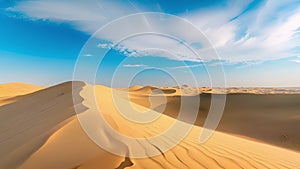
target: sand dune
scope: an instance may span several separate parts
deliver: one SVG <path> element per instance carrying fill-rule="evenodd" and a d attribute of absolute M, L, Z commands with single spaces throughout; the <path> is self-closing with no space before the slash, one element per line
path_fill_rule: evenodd
<path fill-rule="evenodd" d="M 48 88 L 32 94 L 14 103 L 0 107 L 0 117 L 1 121 L 0 126 L 0 168 L 16 168 L 28 159 L 27 158 L 41 147 L 50 136 L 62 126 L 66 124 L 70 119 L 74 118 L 74 110 L 70 83 L 67 83 Z M 79 98 L 74 105 L 81 104 L 81 100 Z M 80 82 L 76 90 L 80 90 L 82 85 Z"/>
<path fill-rule="evenodd" d="M 32 93 L 42 89 L 46 87 L 37 86 L 29 84 L 17 82 L 13 82 L 15 83 L 0 84 L 0 106 L 7 104 L 12 103 L 24 97 L 24 95 Z"/>
<path fill-rule="evenodd" d="M 45 87 L 37 86 L 33 85 L 24 83 L 16 82 L 13 83 L 1 84 L 0 85 L 0 97 L 9 97 L 13 96 L 22 95 L 30 93 L 43 89 Z"/>
<path fill-rule="evenodd" d="M 183 95 L 188 96 L 202 94 L 263 94 L 261 95 L 270 94 L 300 94 L 300 88 L 293 87 L 287 88 L 289 87 L 283 88 L 268 88 L 248 87 L 244 87 L 236 88 L 238 87 L 224 88 L 211 88 L 205 87 L 197 88 L 186 85 L 171 87 L 164 87 L 144 86 L 140 86 L 136 85 L 129 88 L 122 88 L 117 90 L 119 90 L 129 92 L 132 94 L 148 95 L 155 90 L 168 91 L 164 93 L 167 94 L 173 94 L 169 96 Z M 167 92 L 169 91 L 174 91 L 172 92 Z"/>
<path fill-rule="evenodd" d="M 227 95 L 225 109 L 217 130 L 228 133 L 233 134 L 247 138 L 293 150 L 300 151 L 300 133 L 295 129 L 300 128 L 300 118 L 299 114 L 300 106 L 300 94 L 298 94 L 298 89 L 277 89 L 272 90 L 269 88 L 236 88 Z M 210 107 L 211 97 L 211 93 L 223 94 L 220 90 L 216 91 L 207 88 L 205 89 L 200 89 L 201 95 L 198 94 L 189 96 L 184 95 L 181 97 L 175 94 L 171 95 L 164 95 L 167 103 L 162 113 L 176 119 L 180 110 L 182 97 L 186 100 L 192 100 L 196 97 L 200 97 L 200 104 L 199 113 L 194 125 L 203 126 Z M 163 106 L 161 102 L 161 96 L 156 97 L 152 96 L 139 95 L 134 91 L 129 91 L 129 97 L 131 101 L 146 107 L 150 107 L 155 110 L 161 110 Z M 122 97 L 127 97 L 128 93 L 121 93 Z M 189 114 L 189 108 L 184 112 L 182 113 Z"/>
<path fill-rule="evenodd" d="M 170 89 L 166 88 L 162 88 L 150 86 L 144 86 L 146 87 L 138 86 L 134 86 L 128 89 L 129 90 L 130 92 L 134 92 L 135 94 L 142 95 L 151 95 L 149 94 L 153 95 L 166 94 L 174 94 L 178 92 L 178 90 L 173 88 Z M 128 90 L 126 89 L 122 89 L 125 91 Z"/>
<path fill-rule="evenodd" d="M 136 91 L 139 90 L 145 87 L 143 86 L 136 85 L 129 88 L 128 88 L 129 91 Z M 127 89 L 126 90 L 127 90 Z"/>
<path fill-rule="evenodd" d="M 96 126 L 93 130 L 93 137 L 98 137 L 108 147 L 120 150 L 123 154 L 119 156 L 110 153 L 97 146 L 85 133 L 75 115 L 71 94 L 71 83 L 65 83 L 39 91 L 14 103 L 0 107 L 1 130 L 0 135 L 0 168 L 44 169 L 51 168 L 61 169 L 76 168 L 81 169 L 116 168 L 209 168 L 300 168 L 300 154 L 296 152 L 222 133 L 216 132 L 210 140 L 203 144 L 198 144 L 199 134 L 203 128 L 182 122 L 177 123 L 182 127 L 192 127 L 191 131 L 183 141 L 169 151 L 163 153 L 159 151 L 174 140 L 173 136 L 162 137 L 161 144 L 149 141 L 138 141 L 128 142 L 111 133 L 111 128 L 104 125 L 92 117 L 98 114 L 98 108 L 111 127 L 124 135 L 134 137 L 149 138 L 165 131 L 176 121 L 174 118 L 164 115 L 137 104 L 131 103 L 117 92 L 113 94 L 111 89 L 101 86 L 95 87 L 78 82 L 75 85 L 75 106 L 81 111 L 78 116 L 88 120 L 87 122 Z M 149 117 L 160 115 L 157 119 L 146 124 L 134 123 L 127 120 L 118 112 L 118 106 L 122 107 L 130 105 L 125 113 L 129 115 L 136 113 Z M 147 158 L 131 158 L 130 154 L 138 153 L 145 154 L 155 152 L 158 156 Z M 94 104 L 90 92 L 95 90 L 98 106 Z"/>
<path fill-rule="evenodd" d="M 243 88 L 199 88 L 199 93 L 203 93 L 218 94 L 264 94 L 300 94 L 300 88 L 260 88 L 256 87 L 256 88 L 251 87 L 247 88 L 245 87 Z"/>

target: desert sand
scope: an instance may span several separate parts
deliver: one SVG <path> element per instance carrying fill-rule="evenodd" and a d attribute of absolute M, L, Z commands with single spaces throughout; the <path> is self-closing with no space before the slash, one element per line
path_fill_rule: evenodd
<path fill-rule="evenodd" d="M 200 133 L 203 129 L 200 123 L 194 126 L 184 122 L 177 122 L 182 127 L 191 127 L 191 132 L 177 145 L 167 152 L 159 151 L 172 142 L 173 136 L 165 137 L 160 144 L 149 141 L 140 142 L 138 141 L 128 142 L 111 133 L 112 129 L 124 135 L 136 138 L 148 138 L 160 134 L 177 121 L 173 116 L 177 114 L 175 110 L 173 114 L 166 112 L 170 110 L 170 106 L 176 104 L 178 95 L 184 94 L 188 97 L 197 97 L 197 92 L 193 89 L 188 89 L 184 93 L 176 88 L 168 88 L 162 92 L 156 91 L 157 87 L 148 87 L 136 86 L 129 89 L 129 100 L 126 96 L 127 91 L 118 89 L 112 89 L 102 86 L 93 86 L 80 82 L 73 82 L 74 89 L 73 94 L 74 100 L 72 100 L 72 82 L 62 84 L 40 90 L 0 107 L 0 168 L 42 169 L 68 169 L 131 168 L 264 168 L 300 168 L 300 153 L 294 150 L 288 149 L 258 141 L 237 136 L 241 133 L 230 134 L 217 131 L 208 141 L 202 144 L 198 142 Z M 92 141 L 84 131 L 77 117 L 87 119 L 89 124 L 94 124 L 92 136 L 102 140 L 103 145 L 117 150 L 123 154 L 119 156 L 108 152 Z M 141 116 L 158 117 L 158 119 L 145 124 L 131 122 L 122 116 L 118 110 L 119 105 L 124 106 L 132 105 L 123 112 L 130 114 L 140 112 Z M 236 111 L 245 110 L 254 105 L 256 111 L 273 102 L 271 101 L 264 104 L 265 98 L 256 102 L 257 97 L 251 98 L 246 97 L 246 105 L 241 104 L 240 107 L 229 107 L 227 111 Z M 167 106 L 163 115 L 151 108 L 159 106 L 162 95 L 167 96 Z M 288 121 L 296 121 L 300 118 L 295 114 L 287 117 L 283 115 L 275 114 L 274 119 L 279 118 Z M 152 152 L 157 152 L 157 156 L 145 158 L 131 158 L 131 154 L 141 153 L 146 155 Z M 297 99 L 298 95 L 285 95 L 286 97 L 292 96 L 297 98 L 286 98 L 291 100 L 281 101 L 288 106 L 297 109 L 295 102 L 289 102 L 293 99 Z M 100 113 L 104 116 L 110 127 L 104 125 L 92 117 Z M 226 111 L 224 117 L 228 122 L 222 127 L 227 128 L 230 123 L 230 118 L 238 114 L 237 112 L 227 118 Z M 144 100 L 149 99 L 149 95 L 157 95 L 158 99 L 154 99 L 150 104 Z M 238 128 L 244 121 L 239 122 L 233 119 L 232 123 Z M 271 129 L 275 131 L 279 130 L 280 126 L 272 124 Z M 91 91 L 96 93 L 94 102 Z M 257 124 L 248 127 L 257 129 Z M 231 98 L 230 102 L 234 103 L 236 98 Z M 253 99 L 248 106 L 248 99 Z M 298 128 L 293 128 L 295 135 Z M 74 105 L 79 112 L 75 113 Z M 244 128 L 241 132 L 248 132 Z M 293 125 L 289 127 L 298 127 Z"/>
<path fill-rule="evenodd" d="M 199 88 L 197 93 L 195 93 L 195 89 L 186 86 L 182 87 L 173 87 L 175 91 L 171 94 L 167 94 L 163 95 L 159 94 L 151 93 L 151 88 L 148 86 L 140 86 L 139 88 L 135 87 L 129 88 L 129 99 L 133 102 L 146 107 L 150 107 L 154 110 L 162 110 L 161 99 L 165 97 L 167 104 L 163 112 L 165 114 L 176 119 L 180 110 L 181 96 L 186 98 L 192 100 L 196 97 L 200 97 L 200 104 L 199 113 L 194 125 L 202 127 L 207 116 L 211 103 L 211 93 L 222 94 L 227 93 L 226 100 L 226 104 L 222 118 L 217 130 L 250 139 L 286 148 L 300 152 L 300 134 L 296 129 L 300 128 L 300 97 L 299 88 L 239 88 L 219 89 Z M 126 91 L 120 96 L 127 97 L 126 89 L 121 89 L 121 91 Z M 170 91 L 170 88 L 155 88 L 162 91 L 166 90 Z M 182 113 L 188 114 L 190 110 L 188 110 Z M 149 99 L 149 95 L 151 95 L 151 99 Z"/>
<path fill-rule="evenodd" d="M 32 93 L 45 88 L 46 87 L 39 86 L 23 83 L 16 82 L 14 83 L 0 84 L 0 106 L 14 102 L 22 98 L 24 95 Z"/>

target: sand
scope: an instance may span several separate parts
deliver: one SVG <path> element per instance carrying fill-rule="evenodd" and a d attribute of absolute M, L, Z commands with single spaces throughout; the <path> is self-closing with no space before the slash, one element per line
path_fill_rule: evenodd
<path fill-rule="evenodd" d="M 123 154 L 119 156 L 108 152 L 96 145 L 86 134 L 82 128 L 76 116 L 71 95 L 72 84 L 69 82 L 38 91 L 12 103 L 0 107 L 0 168 L 42 169 L 70 169 L 74 168 L 83 169 L 116 168 L 219 168 L 300 168 L 300 153 L 286 149 L 224 133 L 216 132 L 205 144 L 199 144 L 199 134 L 203 129 L 199 126 L 192 126 L 184 122 L 177 122 L 183 127 L 192 127 L 191 131 L 184 140 L 169 151 L 161 153 L 158 149 L 163 149 L 163 145 L 169 144 L 176 138 L 170 137 L 164 139 L 164 144 L 158 144 L 154 142 L 135 142 L 129 143 L 110 132 L 111 128 L 104 125 L 92 117 L 99 113 L 94 109 L 99 109 L 111 127 L 122 134 L 133 137 L 149 138 L 163 132 L 173 124 L 176 120 L 170 116 L 161 114 L 144 106 L 129 101 L 117 92 L 113 95 L 112 90 L 103 86 L 93 86 L 79 82 L 75 82 L 74 103 L 81 118 L 88 119 L 89 124 L 95 124 L 97 128 L 93 128 L 94 134 L 108 147 L 119 150 Z M 159 115 L 155 121 L 145 124 L 134 123 L 125 119 L 118 111 L 119 105 L 123 106 L 132 105 L 125 113 L 131 113 L 144 112 L 145 116 L 150 117 Z M 147 158 L 139 158 L 126 157 L 126 154 L 147 153 L 156 152 L 158 156 Z M 96 101 L 98 105 L 94 105 L 90 92 L 95 90 L 96 96 Z M 167 95 L 178 95 L 177 91 L 167 92 Z M 140 93 L 142 97 L 147 97 L 145 93 Z M 139 97 L 137 92 L 134 97 Z"/>
<path fill-rule="evenodd" d="M 15 83 L 0 84 L 0 106 L 7 104 L 12 103 L 24 97 L 25 97 L 25 95 L 38 91 L 45 88 L 46 87 L 39 86 L 23 83 L 17 82 L 13 82 Z"/>
<path fill-rule="evenodd" d="M 293 150 L 300 151 L 300 134 L 296 129 L 300 128 L 300 94 L 298 93 L 298 89 L 288 88 L 283 89 L 259 88 L 235 88 L 233 89 L 228 89 L 225 109 L 217 130 L 250 139 L 266 143 Z M 207 88 L 206 89 L 200 88 L 198 93 L 183 93 L 179 91 L 171 95 L 165 95 L 167 104 L 166 108 L 161 112 L 176 119 L 180 110 L 181 97 L 177 96 L 183 95 L 184 99 L 191 100 L 196 98 L 200 98 L 200 103 L 199 114 L 194 124 L 201 127 L 203 126 L 209 110 L 211 99 L 211 93 L 219 93 L 215 95 L 221 95 L 220 89 L 213 92 Z M 130 100 L 138 104 L 146 107 L 150 107 L 155 110 L 161 110 L 162 108 L 160 100 L 162 100 L 160 95 L 151 95 L 151 99 L 149 99 L 150 95 L 141 95 L 138 91 L 129 90 Z M 125 93 L 120 93 L 122 97 L 126 98 L 129 93 L 123 92 Z M 189 109 L 182 113 L 189 114 Z M 161 90 L 165 90 L 163 87 Z"/>

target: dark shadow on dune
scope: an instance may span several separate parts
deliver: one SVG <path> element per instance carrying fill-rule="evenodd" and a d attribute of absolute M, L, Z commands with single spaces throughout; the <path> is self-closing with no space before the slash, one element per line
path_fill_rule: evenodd
<path fill-rule="evenodd" d="M 134 164 L 129 157 L 129 151 L 127 151 L 126 155 L 123 162 L 121 162 L 119 166 L 116 168 L 114 169 L 123 169 L 127 167 L 133 166 Z"/>
<path fill-rule="evenodd" d="M 132 163 L 129 157 L 125 157 L 125 160 L 115 169 L 125 169 L 123 168 L 129 167 L 134 165 L 134 163 Z"/>
<path fill-rule="evenodd" d="M 300 132 L 296 130 L 300 128 L 300 94 L 227 94 L 225 109 L 221 120 L 217 128 L 218 131 L 244 136 L 250 138 L 281 147 L 297 151 L 300 151 Z M 209 111 L 211 102 L 211 94 L 200 94 L 202 95 L 190 96 L 179 96 L 167 97 L 168 102 L 163 113 L 173 118 L 177 118 L 180 109 L 181 97 L 188 101 L 186 101 L 188 105 L 189 103 L 188 99 L 192 101 L 196 97 L 200 97 L 200 106 L 195 124 L 202 127 L 203 126 Z M 138 104 L 143 105 L 147 105 L 147 97 L 141 97 L 131 100 Z M 189 122 L 191 119 L 189 111 L 185 110 L 187 112 L 181 112 L 185 114 L 185 116 L 178 120 Z M 159 110 L 162 106 L 158 106 L 153 110 Z M 192 104 L 187 106 L 193 107 L 195 105 Z"/>
<path fill-rule="evenodd" d="M 168 94 L 172 94 L 176 92 L 176 90 L 174 89 L 161 89 L 163 90 L 159 89 L 154 89 L 156 90 L 152 90 L 152 94 L 162 94 L 160 93 Z"/>
<path fill-rule="evenodd" d="M 22 96 L 22 99 L 10 104 L 5 105 L 0 107 L 0 117 L 1 121 L 0 126 L 0 168 L 18 168 L 27 158 L 41 147 L 53 133 L 73 118 L 76 114 L 73 106 L 81 106 L 80 110 L 84 111 L 86 109 L 82 104 L 83 99 L 79 94 L 85 84 L 82 82 L 66 82 L 61 84 L 44 89 L 27 95 Z"/>

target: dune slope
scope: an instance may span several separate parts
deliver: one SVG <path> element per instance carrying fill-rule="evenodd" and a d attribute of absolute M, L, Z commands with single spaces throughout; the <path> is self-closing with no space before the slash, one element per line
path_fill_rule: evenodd
<path fill-rule="evenodd" d="M 6 105 L 0 107 L 0 120 L 1 118 L 0 127 L 0 168 L 16 168 L 22 164 L 26 159 L 43 145 L 48 138 L 52 134 L 72 118 L 74 118 L 74 112 L 72 96 L 72 88 L 71 83 L 66 83 L 51 87 L 32 94 L 14 103 Z M 83 83 L 77 83 L 77 89 L 79 92 L 83 84 Z M 75 105 L 81 104 L 80 96 L 79 96 Z"/>
<path fill-rule="evenodd" d="M 158 116 L 156 120 L 143 124 L 130 121 L 123 117 L 132 113 L 140 113 L 147 117 L 156 117 L 157 112 L 131 102 L 123 98 L 113 94 L 111 89 L 101 86 L 92 86 L 77 82 L 75 86 L 75 104 L 79 118 L 87 121 L 78 121 L 72 106 L 71 83 L 66 83 L 36 92 L 30 96 L 11 104 L 0 107 L 1 124 L 0 145 L 0 168 L 12 168 L 33 169 L 37 168 L 50 169 L 71 169 L 126 168 L 225 168 L 300 168 L 300 154 L 292 151 L 230 135 L 216 132 L 213 137 L 203 144 L 198 143 L 199 134 L 203 128 L 178 121 L 180 127 L 191 127 L 191 131 L 184 140 L 167 152 L 161 151 L 166 146 L 172 144 L 180 132 L 180 129 L 173 135 L 165 135 L 159 140 L 153 141 L 149 138 L 160 134 L 174 124 L 175 119 L 165 115 Z M 81 124 L 89 124 L 93 127 L 90 136 L 100 139 L 103 145 L 119 152 L 118 156 L 106 151 L 93 142 L 82 127 Z M 158 156 L 141 158 L 131 158 L 138 153 L 144 155 L 155 152 Z M 99 114 L 98 109 L 110 126 L 105 125 L 94 118 Z M 131 142 L 111 132 L 113 130 L 133 138 Z M 125 108 L 128 104 L 132 106 L 124 110 L 120 113 L 118 108 Z M 94 102 L 92 92 L 96 92 L 96 102 Z M 148 138 L 142 141 L 136 138 Z"/>
<path fill-rule="evenodd" d="M 15 83 L 0 84 L 0 106 L 7 104 L 12 103 L 26 96 L 23 95 L 29 94 L 45 88 L 44 87 L 23 83 L 17 82 L 13 82 Z"/>
<path fill-rule="evenodd" d="M 45 87 L 37 86 L 33 85 L 24 83 L 16 82 L 12 82 L 14 83 L 0 84 L 0 97 L 5 97 L 10 96 L 8 97 L 14 96 L 28 94 L 42 89 Z"/>
<path fill-rule="evenodd" d="M 270 144 L 286 148 L 300 152 L 300 134 L 296 129 L 300 129 L 300 94 L 291 92 L 287 94 L 275 94 L 265 93 L 253 94 L 257 91 L 251 90 L 250 93 L 233 93 L 227 95 L 225 109 L 217 130 L 220 131 L 253 139 Z M 161 110 L 165 106 L 165 108 L 161 113 L 177 119 L 181 104 L 181 99 L 192 100 L 197 97 L 200 98 L 200 104 L 198 116 L 195 122 L 195 125 L 202 127 L 205 121 L 210 107 L 211 97 L 211 93 L 198 94 L 191 96 L 183 96 L 181 97 L 177 94 L 170 95 L 165 95 L 166 102 L 166 106 L 161 104 L 162 96 L 142 95 L 135 91 L 130 91 L 129 94 L 129 99 L 133 102 L 146 107 L 151 107 L 155 110 Z M 124 98 L 128 93 L 121 93 Z M 189 114 L 189 109 L 182 113 Z M 234 90 L 240 92 L 239 88 Z M 193 104 L 189 106 L 193 109 Z"/>

